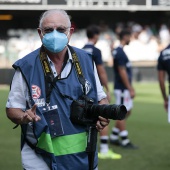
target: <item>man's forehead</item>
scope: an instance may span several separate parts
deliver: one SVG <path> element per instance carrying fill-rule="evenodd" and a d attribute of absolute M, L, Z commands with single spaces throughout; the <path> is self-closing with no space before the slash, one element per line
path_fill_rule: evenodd
<path fill-rule="evenodd" d="M 45 26 L 49 25 L 52 26 L 62 26 L 67 27 L 67 19 L 63 14 L 59 13 L 51 13 L 47 15 L 46 15 L 44 19 L 43 20 L 42 25 Z"/>

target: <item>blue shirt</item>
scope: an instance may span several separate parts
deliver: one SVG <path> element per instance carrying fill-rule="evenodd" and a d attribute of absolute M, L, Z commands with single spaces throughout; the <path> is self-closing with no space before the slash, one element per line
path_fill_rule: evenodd
<path fill-rule="evenodd" d="M 100 65 L 103 64 L 102 58 L 101 51 L 92 44 L 89 43 L 87 44 L 83 47 L 84 50 L 92 54 L 93 58 L 94 61 L 96 65 Z"/>
<path fill-rule="evenodd" d="M 157 71 L 158 70 L 162 70 L 167 72 L 168 76 L 169 83 L 170 81 L 170 45 L 169 45 L 163 50 L 162 50 L 158 59 Z"/>
<path fill-rule="evenodd" d="M 120 46 L 118 47 L 113 51 L 112 56 L 113 54 L 114 64 L 113 68 L 114 72 L 114 87 L 115 89 L 119 89 L 123 90 L 127 89 L 124 84 L 120 76 L 118 69 L 118 67 L 125 67 L 128 77 L 128 78 L 131 84 L 132 76 L 132 72 L 131 63 L 130 63 L 128 58 L 123 49 L 124 48 Z"/>

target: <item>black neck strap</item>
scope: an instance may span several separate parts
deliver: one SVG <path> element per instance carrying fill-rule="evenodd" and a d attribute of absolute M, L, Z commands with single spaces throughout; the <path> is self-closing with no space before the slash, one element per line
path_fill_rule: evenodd
<path fill-rule="evenodd" d="M 43 45 L 40 50 L 40 60 L 43 68 L 45 79 L 46 96 L 46 103 L 49 103 L 50 101 L 50 96 L 55 83 L 60 78 L 61 74 L 61 73 L 57 76 L 54 79 L 54 76 L 52 70 L 50 66 L 50 64 L 47 58 L 47 55 L 45 51 Z M 82 84 L 83 88 L 84 95 L 86 94 L 85 81 L 85 80 L 81 67 L 79 60 L 77 55 L 71 46 L 68 46 L 72 55 L 73 61 L 74 66 L 78 77 L 79 82 Z M 68 56 L 68 51 L 65 57 L 64 62 L 62 69 L 63 70 L 66 64 L 69 57 Z"/>

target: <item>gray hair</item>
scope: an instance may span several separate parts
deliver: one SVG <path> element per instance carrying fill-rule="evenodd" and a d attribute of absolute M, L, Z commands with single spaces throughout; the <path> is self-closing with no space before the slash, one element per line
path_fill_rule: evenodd
<path fill-rule="evenodd" d="M 70 19 L 66 11 L 65 11 L 61 9 L 54 9 L 46 11 L 41 15 L 39 22 L 39 29 L 40 27 L 41 29 L 44 18 L 50 14 L 54 13 L 63 14 L 61 15 L 65 16 L 65 18 L 66 18 L 68 23 L 68 27 L 71 27 L 71 24 Z"/>

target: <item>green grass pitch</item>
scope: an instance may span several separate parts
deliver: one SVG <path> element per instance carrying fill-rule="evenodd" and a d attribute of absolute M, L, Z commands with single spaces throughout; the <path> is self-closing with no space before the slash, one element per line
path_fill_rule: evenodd
<path fill-rule="evenodd" d="M 127 121 L 127 128 L 129 131 L 129 136 L 133 143 L 139 146 L 139 150 L 125 150 L 121 148 L 117 147 L 109 146 L 116 152 L 122 154 L 122 159 L 118 160 L 99 160 L 99 170 L 164 170 L 170 170 L 170 124 L 167 123 L 167 114 L 163 107 L 163 101 L 160 92 L 159 88 L 158 83 L 149 82 L 145 83 L 135 83 L 134 85 L 136 92 L 136 97 L 134 101 L 134 108 L 131 115 Z M 19 170 L 23 168 L 21 168 L 20 145 L 20 127 L 14 130 L 12 129 L 14 125 L 11 121 L 7 119 L 5 112 L 5 106 L 9 89 L 8 87 L 4 88 L 0 88 L 0 153 L 0 170 Z M 111 128 L 114 123 L 112 120 L 109 126 Z M 110 84 L 110 89 L 112 89 L 112 84 Z M 112 98 L 112 103 L 114 103 L 114 98 Z"/>

